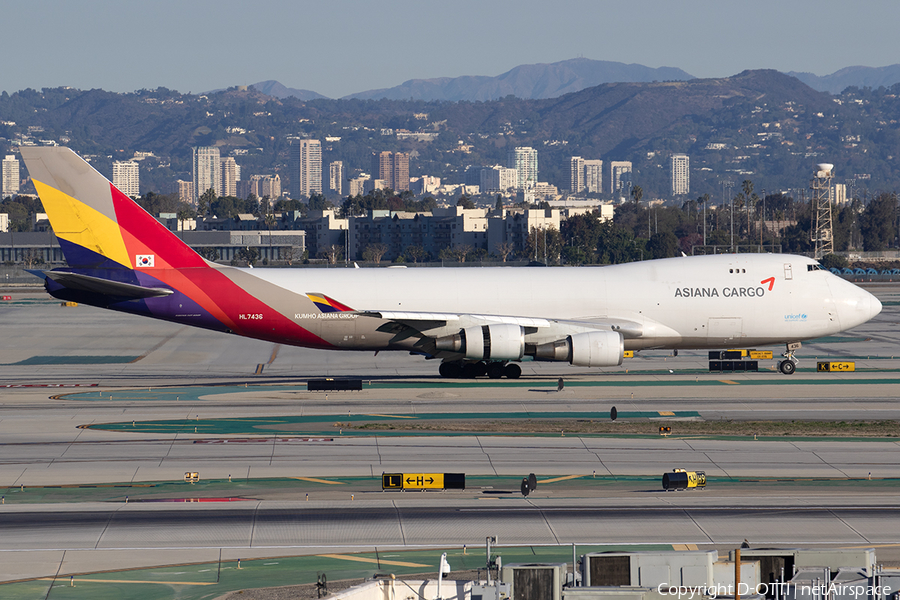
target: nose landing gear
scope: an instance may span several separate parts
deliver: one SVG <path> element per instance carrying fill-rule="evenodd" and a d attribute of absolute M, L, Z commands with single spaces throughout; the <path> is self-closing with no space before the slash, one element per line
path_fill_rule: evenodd
<path fill-rule="evenodd" d="M 784 375 L 791 375 L 795 373 L 799 360 L 794 356 L 794 352 L 801 347 L 801 342 L 793 342 L 786 345 L 786 352 L 782 353 L 782 355 L 786 359 L 779 362 L 778 368 Z"/>

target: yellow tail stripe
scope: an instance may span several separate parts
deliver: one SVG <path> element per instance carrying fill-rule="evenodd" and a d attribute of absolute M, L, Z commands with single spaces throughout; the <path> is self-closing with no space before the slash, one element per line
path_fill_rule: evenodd
<path fill-rule="evenodd" d="M 126 248 L 119 225 L 108 217 L 80 201 L 60 191 L 37 180 L 32 180 L 50 220 L 55 233 L 60 238 L 83 247 L 129 268 L 133 267 Z"/>

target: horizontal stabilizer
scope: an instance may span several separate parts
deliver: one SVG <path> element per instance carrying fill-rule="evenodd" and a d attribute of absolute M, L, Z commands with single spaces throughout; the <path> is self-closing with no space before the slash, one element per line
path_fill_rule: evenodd
<path fill-rule="evenodd" d="M 70 289 L 128 299 L 137 299 L 167 296 L 173 294 L 173 290 L 166 288 L 160 288 L 146 287 L 63 271 L 44 271 L 42 275 Z"/>

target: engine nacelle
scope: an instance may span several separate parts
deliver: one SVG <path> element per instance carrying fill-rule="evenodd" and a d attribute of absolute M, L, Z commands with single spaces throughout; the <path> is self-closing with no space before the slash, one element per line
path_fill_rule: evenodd
<path fill-rule="evenodd" d="M 621 333 L 614 331 L 594 331 L 590 332 L 579 333 L 568 336 L 563 340 L 542 344 L 536 346 L 534 358 L 538 360 L 553 361 L 567 361 L 574 366 L 597 367 L 617 366 L 621 364 L 624 356 L 624 339 Z"/>
<path fill-rule="evenodd" d="M 457 334 L 435 339 L 436 350 L 441 351 L 458 352 L 464 354 L 465 358 L 472 360 L 518 360 L 523 357 L 525 346 L 524 329 L 518 325 L 502 323 L 480 326 L 473 326 L 463 329 Z"/>

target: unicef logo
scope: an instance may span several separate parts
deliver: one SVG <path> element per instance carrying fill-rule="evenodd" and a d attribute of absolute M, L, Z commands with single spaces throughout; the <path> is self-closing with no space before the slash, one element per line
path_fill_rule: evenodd
<path fill-rule="evenodd" d="M 799 313 L 793 314 L 784 315 L 784 321 L 806 321 L 808 315 L 805 313 Z"/>

